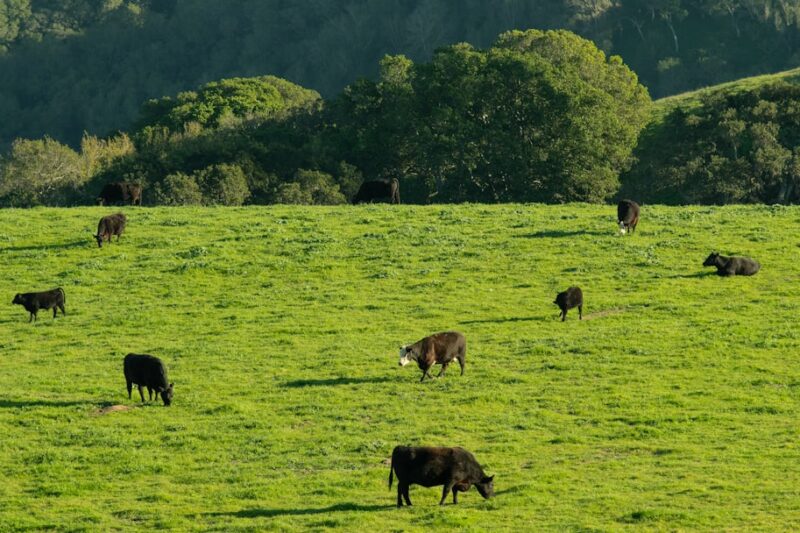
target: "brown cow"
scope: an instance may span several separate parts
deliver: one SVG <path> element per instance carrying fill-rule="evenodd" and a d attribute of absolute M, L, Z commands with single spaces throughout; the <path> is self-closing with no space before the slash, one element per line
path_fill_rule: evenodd
<path fill-rule="evenodd" d="M 420 382 L 424 381 L 426 376 L 432 378 L 428 370 L 437 363 L 443 366 L 437 377 L 443 376 L 450 362 L 457 359 L 461 368 L 461 376 L 464 372 L 466 351 L 466 341 L 464 335 L 458 332 L 451 331 L 437 333 L 427 337 L 413 344 L 401 347 L 399 366 L 404 366 L 412 361 L 416 361 L 423 374 Z"/>
<path fill-rule="evenodd" d="M 105 238 L 110 244 L 112 236 L 116 235 L 118 241 L 125 228 L 127 221 L 126 216 L 122 213 L 117 213 L 112 215 L 106 216 L 101 218 L 98 224 L 97 234 L 94 236 L 97 242 L 98 247 L 102 247 L 102 243 Z"/>
<path fill-rule="evenodd" d="M 98 205 L 123 205 L 128 204 L 141 206 L 142 196 L 142 186 L 137 184 L 124 182 L 113 182 L 105 185 L 97 199 Z"/>

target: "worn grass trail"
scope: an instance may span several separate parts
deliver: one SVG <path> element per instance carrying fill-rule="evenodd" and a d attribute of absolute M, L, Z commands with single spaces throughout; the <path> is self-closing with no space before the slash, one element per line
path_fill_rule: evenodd
<path fill-rule="evenodd" d="M 645 206 L 635 236 L 616 235 L 614 206 L 462 206 L 313 208 L 170 209 L 124 208 L 131 221 L 120 243 L 98 249 L 90 236 L 105 208 L 0 210 L 0 381 L 0 530 L 120 530 L 166 528 L 184 530 L 344 529 L 349 530 L 615 530 L 631 528 L 705 530 L 800 530 L 800 333 L 797 328 L 800 234 L 800 208 Z M 394 509 L 395 493 L 387 489 L 388 457 L 396 444 L 461 445 L 472 451 L 495 478 L 497 498 L 486 502 L 473 490 L 461 496 L 459 506 L 437 506 L 440 489 L 411 488 L 412 508 Z M 451 327 L 465 332 L 468 342 L 466 373 L 420 384 L 418 368 L 397 366 L 397 346 Z M 176 387 L 171 408 L 127 399 L 121 361 L 127 352 L 153 353 L 166 361 Z M 67 316 L 54 319 L 45 311 L 32 326 L 23 308 L 9 305 L 14 293 L 60 286 L 66 290 Z M 764 267 L 756 277 L 722 279 L 700 265 L 713 249 L 756 257 Z M 586 321 L 578 322 L 575 309 L 562 324 L 552 298 L 571 284 L 584 288 Z"/>

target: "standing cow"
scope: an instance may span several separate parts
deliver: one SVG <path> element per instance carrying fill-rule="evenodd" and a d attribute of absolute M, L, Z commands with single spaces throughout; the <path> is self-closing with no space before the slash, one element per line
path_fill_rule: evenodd
<path fill-rule="evenodd" d="M 171 405 L 173 394 L 173 383 L 169 383 L 167 377 L 167 371 L 162 361 L 156 357 L 146 354 L 136 354 L 130 353 L 124 359 L 124 371 L 129 399 L 131 399 L 133 384 L 137 384 L 142 403 L 144 400 L 142 386 L 148 389 L 149 400 L 153 400 L 153 393 L 160 394 L 165 407 Z"/>
<path fill-rule="evenodd" d="M 582 315 L 583 297 L 582 290 L 578 287 L 570 287 L 565 291 L 558 293 L 553 303 L 559 306 L 561 313 L 562 322 L 566 320 L 567 310 L 578 307 L 579 312 L 579 319 L 582 320 Z"/>
<path fill-rule="evenodd" d="M 717 274 L 721 276 L 730 276 L 737 275 L 750 276 L 755 274 L 759 271 L 761 267 L 759 263 L 751 258 L 732 256 L 731 257 L 723 256 L 716 252 L 712 252 L 704 261 L 703 266 L 713 266 L 717 268 Z"/>
<path fill-rule="evenodd" d="M 623 200 L 619 202 L 617 210 L 618 214 L 618 220 L 620 231 L 623 235 L 628 231 L 633 234 L 638 223 L 640 212 L 640 205 L 631 200 Z"/>
<path fill-rule="evenodd" d="M 106 216 L 101 218 L 98 224 L 97 234 L 94 236 L 97 242 L 98 247 L 102 247 L 103 239 L 107 240 L 110 244 L 112 236 L 117 236 L 117 243 L 126 226 L 127 218 L 123 213 L 118 213 Z"/>
<path fill-rule="evenodd" d="M 409 485 L 414 484 L 429 487 L 444 485 L 440 505 L 444 505 L 447 495 L 452 491 L 454 504 L 457 504 L 457 492 L 467 492 L 473 484 L 484 499 L 494 497 L 493 480 L 494 476 L 486 476 L 481 466 L 470 452 L 459 447 L 449 448 L 396 446 L 393 451 L 390 468 L 389 485 L 390 490 L 393 482 L 393 474 L 397 474 L 397 506 L 402 507 L 404 498 L 406 505 L 412 506 L 409 495 Z"/>
<path fill-rule="evenodd" d="M 30 313 L 29 322 L 37 320 L 37 314 L 40 309 L 53 309 L 53 318 L 56 318 L 58 308 L 65 316 L 65 294 L 63 288 L 57 288 L 48 291 L 28 293 L 16 294 L 11 304 L 16 304 L 21 305 Z"/>
<path fill-rule="evenodd" d="M 396 177 L 392 179 L 375 180 L 363 182 L 353 200 L 353 204 L 366 203 L 371 203 L 374 201 L 387 201 L 393 204 L 400 204 L 399 185 L 399 181 Z"/>
<path fill-rule="evenodd" d="M 443 366 L 437 377 L 443 376 L 450 362 L 457 359 L 461 369 L 461 376 L 464 372 L 466 351 L 466 339 L 462 333 L 451 331 L 437 333 L 427 337 L 413 344 L 401 347 L 399 365 L 404 366 L 412 361 L 416 361 L 423 374 L 420 382 L 424 381 L 426 376 L 432 379 L 429 370 L 435 363 Z"/>
<path fill-rule="evenodd" d="M 141 185 L 124 182 L 114 182 L 105 184 L 97 200 L 98 205 L 141 205 L 142 197 L 142 189 Z"/>

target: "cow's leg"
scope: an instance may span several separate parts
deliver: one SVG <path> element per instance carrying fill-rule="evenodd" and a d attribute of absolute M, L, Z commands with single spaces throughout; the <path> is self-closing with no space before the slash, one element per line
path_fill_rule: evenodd
<path fill-rule="evenodd" d="M 579 320 L 582 320 L 582 305 L 580 305 L 578 306 L 579 312 Z"/>
<path fill-rule="evenodd" d="M 410 500 L 409 491 L 409 484 L 404 484 L 403 489 L 403 497 L 407 506 L 412 506 L 412 504 Z"/>
<path fill-rule="evenodd" d="M 562 322 L 565 321 L 567 312 L 566 310 L 562 310 Z"/>
<path fill-rule="evenodd" d="M 459 366 L 460 364 L 461 373 L 462 377 L 464 375 L 465 367 L 465 357 L 462 353 L 458 358 Z"/>
<path fill-rule="evenodd" d="M 153 390 L 152 388 L 148 386 L 147 388 L 148 392 L 148 401 L 152 401 L 153 397 Z"/>
<path fill-rule="evenodd" d="M 401 507 L 403 506 L 403 502 L 402 498 L 403 494 L 403 490 L 402 489 L 403 485 L 398 479 L 397 492 L 397 507 Z"/>
<path fill-rule="evenodd" d="M 421 380 L 420 378 L 420 382 L 423 382 L 427 374 L 427 370 L 423 370 L 423 374 Z"/>
<path fill-rule="evenodd" d="M 58 307 L 56 306 L 54 306 L 53 309 L 53 318 L 56 318 L 57 312 Z"/>
<path fill-rule="evenodd" d="M 443 490 L 442 497 L 440 501 L 439 505 L 444 505 L 446 499 L 448 495 L 452 490 L 455 495 L 456 490 L 455 489 L 455 481 L 451 481 L 444 485 Z"/>
<path fill-rule="evenodd" d="M 437 377 L 441 377 L 444 376 L 446 369 L 449 363 L 443 363 L 440 372 L 437 376 Z"/>
<path fill-rule="evenodd" d="M 457 496 L 458 490 L 456 486 L 455 485 L 452 489 L 453 497 L 453 504 L 457 504 Z"/>
<path fill-rule="evenodd" d="M 130 400 L 132 397 L 132 383 L 130 380 L 126 380 L 126 384 L 129 397 Z"/>
<path fill-rule="evenodd" d="M 33 320 L 35 316 L 36 315 L 32 312 L 28 312 L 30 313 L 29 318 L 29 322 L 30 324 Z"/>
<path fill-rule="evenodd" d="M 65 307 L 63 303 L 59 303 L 61 304 L 58 304 L 58 307 L 61 311 L 63 316 L 64 314 L 65 316 Z"/>
<path fill-rule="evenodd" d="M 140 393 L 141 401 L 142 402 L 144 402 L 145 401 L 143 393 L 143 389 L 142 385 L 137 385 L 139 393 Z"/>

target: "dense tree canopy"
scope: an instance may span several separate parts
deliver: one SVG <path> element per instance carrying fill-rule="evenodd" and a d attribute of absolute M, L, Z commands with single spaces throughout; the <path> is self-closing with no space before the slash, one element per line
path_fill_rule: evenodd
<path fill-rule="evenodd" d="M 333 97 L 359 76 L 378 77 L 378 63 L 383 56 L 402 54 L 417 63 L 429 61 L 438 47 L 465 40 L 480 48 L 489 46 L 500 32 L 517 28 L 568 29 L 594 41 L 605 53 L 620 55 L 656 97 L 757 73 L 778 71 L 800 63 L 800 5 L 797 0 L 502 0 L 488 2 L 481 0 L 387 0 L 378 2 L 366 0 L 0 0 L 0 151 L 18 137 L 40 138 L 46 135 L 77 148 L 84 131 L 100 136 L 131 127 L 143 101 L 190 90 L 214 80 L 272 74 Z"/>
<path fill-rule="evenodd" d="M 667 203 L 796 203 L 800 201 L 800 86 L 780 82 L 746 91 L 732 93 L 718 92 L 704 97 L 699 105 L 691 109 L 675 108 L 664 120 L 652 124 L 643 135 L 636 150 L 637 163 L 623 178 L 623 193 L 652 202 Z"/>

